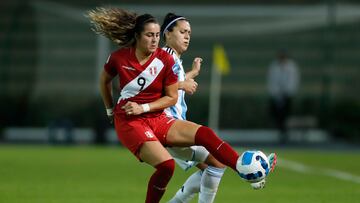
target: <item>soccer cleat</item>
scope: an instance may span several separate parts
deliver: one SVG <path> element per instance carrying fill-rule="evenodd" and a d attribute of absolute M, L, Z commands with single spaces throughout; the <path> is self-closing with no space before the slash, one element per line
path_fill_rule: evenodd
<path fill-rule="evenodd" d="M 273 172 L 275 167 L 277 163 L 277 155 L 275 153 L 271 153 L 268 157 L 269 162 L 270 166 L 270 172 Z"/>
<path fill-rule="evenodd" d="M 250 184 L 252 188 L 256 190 L 261 189 L 265 187 L 265 183 L 266 183 L 265 179 L 262 180 L 258 182 L 252 183 Z"/>

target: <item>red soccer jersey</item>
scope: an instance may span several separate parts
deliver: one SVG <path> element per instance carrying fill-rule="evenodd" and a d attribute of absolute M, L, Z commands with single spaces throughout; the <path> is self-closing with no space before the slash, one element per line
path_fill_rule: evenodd
<path fill-rule="evenodd" d="M 106 72 L 113 76 L 119 75 L 121 93 L 118 102 L 118 106 L 123 106 L 128 101 L 132 101 L 141 104 L 152 102 L 162 97 L 164 88 L 177 82 L 177 76 L 173 70 L 177 70 L 172 56 L 165 51 L 159 48 L 153 53 L 148 61 L 144 64 L 140 65 L 135 55 L 135 48 L 122 48 L 112 53 L 104 66 Z M 115 112 L 125 114 L 125 112 L 120 108 L 115 108 Z"/>

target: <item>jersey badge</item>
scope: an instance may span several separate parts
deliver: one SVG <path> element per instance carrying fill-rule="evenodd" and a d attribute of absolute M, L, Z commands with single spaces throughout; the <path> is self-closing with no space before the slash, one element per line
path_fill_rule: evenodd
<path fill-rule="evenodd" d="M 149 71 L 152 76 L 155 76 L 157 73 L 157 67 L 155 66 L 151 67 L 150 66 Z"/>

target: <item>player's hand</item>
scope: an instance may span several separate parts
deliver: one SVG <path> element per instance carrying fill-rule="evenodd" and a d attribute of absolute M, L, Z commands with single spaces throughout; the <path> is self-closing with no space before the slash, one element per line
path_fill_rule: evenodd
<path fill-rule="evenodd" d="M 198 75 L 200 71 L 201 67 L 201 63 L 203 59 L 199 57 L 198 57 L 194 58 L 194 60 L 192 66 L 192 71 L 196 72 L 197 74 L 195 75 Z"/>
<path fill-rule="evenodd" d="M 127 102 L 124 106 L 120 107 L 125 111 L 126 115 L 139 115 L 143 113 L 144 111 L 141 105 L 140 105 L 135 102 L 129 102 L 131 101 Z"/>
<path fill-rule="evenodd" d="M 262 180 L 258 182 L 252 183 L 251 182 L 251 187 L 256 190 L 257 190 L 261 189 L 265 187 L 265 183 L 266 183 L 265 179 Z"/>
<path fill-rule="evenodd" d="M 193 79 L 185 79 L 187 80 L 183 81 L 183 89 L 186 93 L 191 95 L 195 93 L 197 89 L 198 85 L 198 83 Z"/>

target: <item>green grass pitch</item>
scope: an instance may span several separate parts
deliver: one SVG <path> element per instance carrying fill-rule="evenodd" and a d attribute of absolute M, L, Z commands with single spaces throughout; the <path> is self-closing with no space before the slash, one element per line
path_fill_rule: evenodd
<path fill-rule="evenodd" d="M 142 203 L 144 199 L 148 180 L 153 171 L 151 167 L 143 163 L 138 162 L 126 149 L 118 146 L 98 147 L 86 146 L 78 147 L 23 146 L 11 145 L 0 145 L 0 203 L 120 203 Z M 241 180 L 232 170 L 228 168 L 222 180 L 215 202 L 224 203 L 236 203 L 240 202 L 263 203 L 271 202 L 282 203 L 302 203 L 306 202 L 323 203 L 349 203 L 360 202 L 360 182 L 348 180 L 343 180 L 323 174 L 324 169 L 333 169 L 351 174 L 359 179 L 360 173 L 360 151 L 331 151 L 309 150 L 275 150 L 280 160 L 275 172 L 268 177 L 266 188 L 259 191 L 252 190 L 249 184 Z M 168 201 L 185 180 L 195 169 L 185 172 L 177 167 L 174 175 L 163 198 L 162 202 Z M 295 171 L 281 164 L 281 159 L 289 160 L 304 164 L 315 169 L 304 173 Z M 270 149 L 265 152 L 273 151 Z"/>

